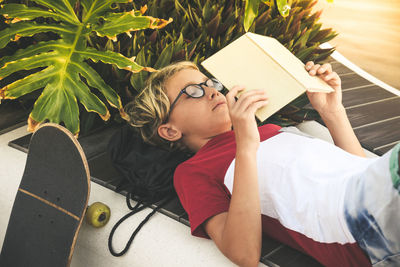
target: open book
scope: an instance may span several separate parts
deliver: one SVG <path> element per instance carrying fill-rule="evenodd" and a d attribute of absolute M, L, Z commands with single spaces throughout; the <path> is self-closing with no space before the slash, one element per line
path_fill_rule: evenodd
<path fill-rule="evenodd" d="M 257 118 L 261 121 L 263 121 L 306 91 L 319 92 L 330 92 L 335 91 L 319 77 L 309 75 L 302 62 L 274 38 L 252 33 L 247 33 L 242 36 L 207 59 L 201 64 L 229 90 L 236 85 L 242 85 L 246 87 L 246 90 L 259 89 L 263 89 L 267 90 L 269 99 L 268 105 L 259 109 L 256 113 Z"/>

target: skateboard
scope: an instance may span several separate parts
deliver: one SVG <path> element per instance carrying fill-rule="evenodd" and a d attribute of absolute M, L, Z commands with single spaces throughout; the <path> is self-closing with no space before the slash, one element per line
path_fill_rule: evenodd
<path fill-rule="evenodd" d="M 33 135 L 30 142 L 25 169 L 15 200 L 12 210 L 0 257 L 0 267 L 48 267 L 69 266 L 79 230 L 81 226 L 87 207 L 90 189 L 90 177 L 87 160 L 80 145 L 74 136 L 63 127 L 56 124 L 48 123 L 42 125 Z"/>

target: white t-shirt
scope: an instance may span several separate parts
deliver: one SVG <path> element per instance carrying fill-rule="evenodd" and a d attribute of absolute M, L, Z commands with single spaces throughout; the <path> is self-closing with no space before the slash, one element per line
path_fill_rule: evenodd
<path fill-rule="evenodd" d="M 302 136 L 293 132 L 283 132 L 262 142 L 257 153 L 257 161 L 261 210 L 262 214 L 279 220 L 281 224 L 287 228 L 300 233 L 316 241 L 326 243 L 337 242 L 341 244 L 355 242 L 345 222 L 343 214 L 343 201 L 348 179 L 361 173 L 376 159 L 357 157 L 325 141 L 315 138 Z M 229 167 L 224 179 L 225 186 L 232 194 L 235 159 Z"/>

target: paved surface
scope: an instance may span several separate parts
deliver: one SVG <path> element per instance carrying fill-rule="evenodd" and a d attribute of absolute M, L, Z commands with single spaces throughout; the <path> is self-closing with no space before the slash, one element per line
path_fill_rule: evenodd
<path fill-rule="evenodd" d="M 112 227 L 116 221 L 128 212 L 123 196 L 92 182 L 89 203 L 101 201 L 110 206 L 112 215 L 110 221 L 104 228 L 98 229 L 93 228 L 84 223 L 81 229 L 72 261 L 71 267 L 113 267 L 138 266 L 233 266 L 218 250 L 212 241 L 195 238 L 190 235 L 189 228 L 162 214 L 155 214 L 137 236 L 126 256 L 118 258 L 111 256 L 107 246 L 108 236 Z M 22 127 L 0 136 L 0 209 L 2 216 L 0 216 L 0 244 L 2 244 L 12 206 L 24 169 L 26 158 L 26 154 L 8 146 L 8 142 L 18 137 L 26 135 L 26 127 Z M 117 250 L 122 249 L 134 229 L 150 210 L 146 209 L 126 221 L 117 231 L 114 237 L 114 243 Z"/>

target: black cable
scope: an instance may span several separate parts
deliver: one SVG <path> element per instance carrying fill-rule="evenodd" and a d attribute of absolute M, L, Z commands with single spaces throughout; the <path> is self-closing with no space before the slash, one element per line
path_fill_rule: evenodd
<path fill-rule="evenodd" d="M 140 200 L 134 207 L 131 206 L 130 201 L 130 197 L 131 193 L 127 194 L 127 204 L 131 211 L 120 219 L 114 226 L 111 231 L 108 240 L 108 246 L 110 253 L 114 256 L 118 257 L 124 255 L 130 247 L 132 242 L 137 234 L 143 226 L 158 210 L 172 199 L 172 197 L 168 197 L 161 203 L 151 212 L 147 215 L 145 219 L 141 222 L 132 234 L 125 247 L 121 252 L 117 252 L 113 249 L 112 244 L 112 239 L 115 232 L 115 231 L 121 223 L 133 215 L 142 210 L 148 206 L 148 205 L 143 204 Z M 143 206 L 139 207 L 141 203 L 142 205 Z"/>

